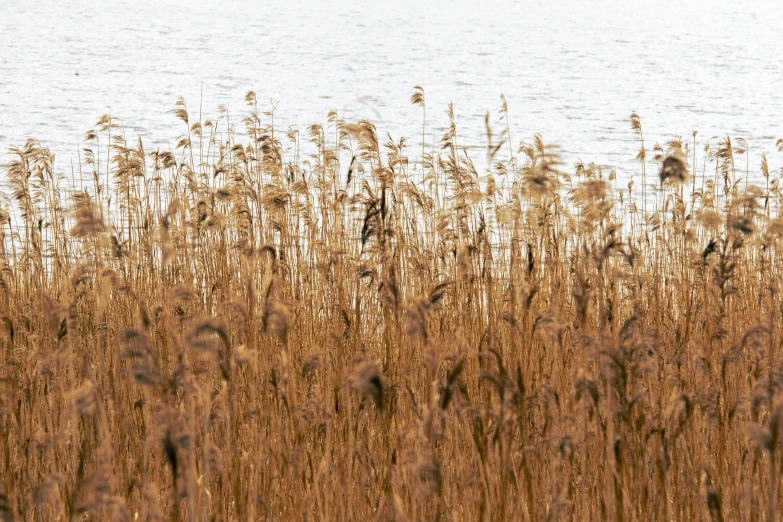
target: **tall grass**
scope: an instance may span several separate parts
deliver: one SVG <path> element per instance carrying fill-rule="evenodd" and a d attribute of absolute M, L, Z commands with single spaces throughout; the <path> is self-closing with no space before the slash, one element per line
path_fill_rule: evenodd
<path fill-rule="evenodd" d="M 766 187 L 747 186 L 748 172 L 734 163 L 748 148 L 734 137 L 714 138 L 699 157 L 696 137 L 656 146 L 650 163 L 642 143 L 642 191 L 619 186 L 617 176 L 588 163 L 565 168 L 541 135 L 512 149 L 507 101 L 502 99 L 502 131 L 493 135 L 488 117 L 487 172 L 479 172 L 458 141 L 456 117 L 449 108 L 449 128 L 437 149 L 427 148 L 424 90 L 417 86 L 411 101 L 422 108 L 422 157 L 410 157 L 404 140 L 382 139 L 370 121 L 345 122 L 332 112 L 328 125 L 281 132 L 248 92 L 243 143 L 224 108 L 216 120 L 195 120 L 181 100 L 171 112 L 183 132 L 173 151 L 146 151 L 141 140 L 130 142 L 111 114 L 86 134 L 78 171 L 70 182 L 56 171 L 52 154 L 34 139 L 12 150 L 0 223 L 0 520 L 738 520 L 779 520 L 783 396 L 780 171 L 772 167 L 783 148 L 761 162 Z M 641 119 L 634 112 L 631 127 L 641 136 Z"/>

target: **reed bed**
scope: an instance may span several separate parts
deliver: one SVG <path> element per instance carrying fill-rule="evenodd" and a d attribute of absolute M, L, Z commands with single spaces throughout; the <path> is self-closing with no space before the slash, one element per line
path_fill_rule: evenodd
<path fill-rule="evenodd" d="M 12 150 L 0 226 L 0 520 L 444 520 L 771 521 L 780 519 L 783 374 L 781 173 L 762 157 L 763 188 L 748 183 L 751 158 L 745 141 L 726 136 L 699 143 L 697 134 L 646 149 L 641 118 L 632 113 L 628 130 L 640 136 L 640 169 L 629 184 L 592 164 L 563 165 L 541 136 L 512 145 L 507 102 L 502 98 L 501 126 L 487 124 L 486 170 L 479 171 L 462 147 L 453 110 L 447 112 L 449 127 L 436 149 L 426 146 L 427 112 L 422 110 L 422 143 L 382 138 L 370 121 L 347 122 L 330 112 L 327 125 L 279 131 L 249 92 L 240 136 L 224 108 L 215 120 L 195 120 L 181 99 L 170 118 L 183 132 L 172 151 L 145 151 L 142 141 L 129 141 L 113 116 L 105 115 L 87 135 L 73 174 L 59 174 L 49 149 L 34 140 Z M 425 110 L 425 91 L 417 86 L 411 102 Z"/>

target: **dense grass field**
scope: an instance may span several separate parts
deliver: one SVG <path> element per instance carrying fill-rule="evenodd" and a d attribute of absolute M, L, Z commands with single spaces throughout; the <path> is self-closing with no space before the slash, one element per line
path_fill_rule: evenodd
<path fill-rule="evenodd" d="M 250 92 L 241 135 L 223 109 L 215 120 L 197 121 L 181 100 L 167 120 L 183 132 L 173 151 L 146 150 L 107 114 L 87 133 L 74 166 L 56 165 L 48 148 L 33 140 L 11 151 L 0 221 L 0 520 L 359 520 L 527 521 L 550 520 L 779 521 L 783 422 L 783 330 L 780 168 L 783 143 L 767 157 L 751 157 L 743 139 L 690 136 L 656 144 L 643 134 L 641 119 L 632 113 L 627 131 L 639 138 L 639 171 L 620 176 L 587 163 L 564 166 L 540 135 L 512 144 L 504 99 L 499 124 L 487 125 L 485 169 L 478 169 L 461 146 L 463 139 L 449 109 L 450 129 L 433 149 L 427 136 L 430 110 L 419 87 L 411 100 L 422 109 L 422 135 L 403 140 L 382 137 L 369 121 L 345 122 L 332 112 L 327 126 L 280 130 Z M 761 188 L 747 181 L 760 162 Z"/>

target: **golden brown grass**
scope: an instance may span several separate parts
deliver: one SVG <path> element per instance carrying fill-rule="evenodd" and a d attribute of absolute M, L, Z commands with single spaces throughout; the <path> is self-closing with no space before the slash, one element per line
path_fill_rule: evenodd
<path fill-rule="evenodd" d="M 312 155 L 301 153 L 299 131 L 277 132 L 248 93 L 247 143 L 238 142 L 225 111 L 214 121 L 193 121 L 182 101 L 173 110 L 184 131 L 173 151 L 145 151 L 141 142 L 130 144 L 110 114 L 85 136 L 78 181 L 67 194 L 47 149 L 33 140 L 16 149 L 7 173 L 9 191 L 0 218 L 0 520 L 683 520 L 779 520 L 783 399 L 780 173 L 763 157 L 766 188 L 747 187 L 747 143 L 729 137 L 710 140 L 703 156 L 681 138 L 653 148 L 652 162 L 642 149 L 644 193 L 585 163 L 566 169 L 539 135 L 505 158 L 510 129 L 505 98 L 501 111 L 506 129 L 496 137 L 487 124 L 489 172 L 480 174 L 460 146 L 453 112 L 440 148 L 410 160 L 403 140 L 383 143 L 370 122 L 347 123 L 330 113 L 330 127 L 309 126 Z M 411 102 L 425 108 L 423 89 L 417 87 Z M 634 113 L 631 126 L 641 135 L 641 119 Z M 646 176 L 654 161 L 660 177 Z"/>

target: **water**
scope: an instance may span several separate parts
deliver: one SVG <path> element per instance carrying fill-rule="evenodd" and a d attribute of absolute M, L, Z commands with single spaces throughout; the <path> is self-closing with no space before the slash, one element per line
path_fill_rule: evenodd
<path fill-rule="evenodd" d="M 2 0 L 0 23 L 0 149 L 23 144 L 27 137 L 37 137 L 56 153 L 58 170 L 69 173 L 83 135 L 108 109 L 123 122 L 128 140 L 143 135 L 147 150 L 172 148 L 184 125 L 166 112 L 183 95 L 194 117 L 203 99 L 203 118 L 216 118 L 219 103 L 238 116 L 245 111 L 244 92 L 254 89 L 262 107 L 279 100 L 276 126 L 322 124 L 332 108 L 349 121 L 367 117 L 377 124 L 380 135 L 406 136 L 413 154 L 420 144 L 421 110 L 408 102 L 415 84 L 424 86 L 428 109 L 428 140 L 438 139 L 448 122 L 445 109 L 453 101 L 461 143 L 476 147 L 485 145 L 484 114 L 490 110 L 497 131 L 501 92 L 508 98 L 513 148 L 539 131 L 547 142 L 560 143 L 566 164 L 580 159 L 617 168 L 620 177 L 639 176 L 637 138 L 630 129 L 629 114 L 634 109 L 641 115 L 648 146 L 699 130 L 699 151 L 710 135 L 743 136 L 749 141 L 751 169 L 757 171 L 761 152 L 770 154 L 772 167 L 783 165 L 783 155 L 775 153 L 774 141 L 783 135 L 783 63 L 783 40 L 778 36 L 783 16 L 775 1 L 755 1 L 752 7 L 736 2 L 655 2 L 640 8 L 635 2 L 583 2 L 579 0 L 495 3 L 403 1 L 387 2 L 328 2 L 305 0 L 288 2 L 135 0 L 131 2 Z M 0 164 L 10 156 L 0 153 Z"/>

